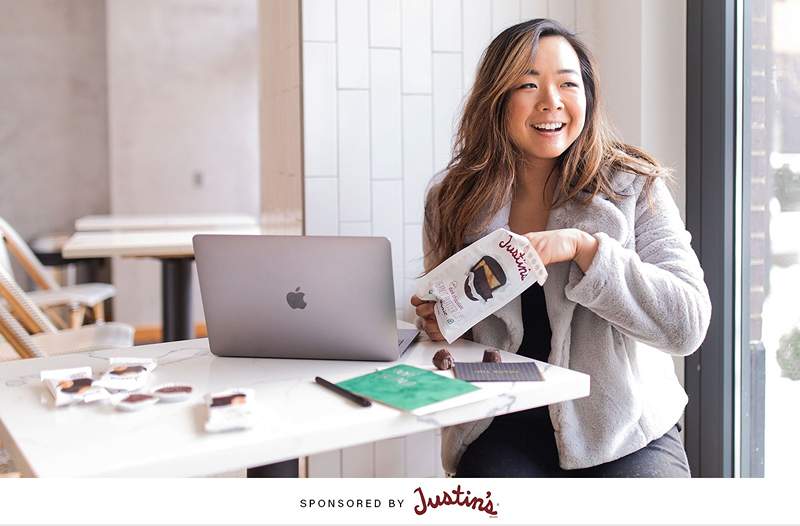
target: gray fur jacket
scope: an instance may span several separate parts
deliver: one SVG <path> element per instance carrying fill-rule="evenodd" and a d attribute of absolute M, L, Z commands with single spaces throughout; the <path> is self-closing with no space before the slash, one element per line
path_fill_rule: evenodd
<path fill-rule="evenodd" d="M 690 239 L 668 188 L 660 179 L 653 185 L 649 204 L 642 191 L 644 178 L 621 172 L 613 177 L 612 186 L 626 197 L 616 203 L 599 194 L 587 205 L 570 202 L 550 212 L 546 230 L 576 227 L 595 236 L 600 246 L 585 275 L 573 261 L 549 265 L 544 290 L 552 335 L 549 363 L 591 375 L 591 396 L 549 406 L 562 469 L 580 469 L 606 463 L 636 451 L 668 431 L 680 419 L 688 399 L 675 374 L 672 356 L 687 356 L 696 350 L 704 340 L 711 314 L 711 304 L 700 264 L 690 245 Z M 515 353 L 524 339 L 520 297 L 476 325 L 471 332 L 474 341 Z M 442 435 L 442 463 L 447 472 L 454 473 L 463 452 L 491 423 L 491 418 L 446 428 Z M 508 228 L 510 202 L 492 219 L 482 235 L 465 240 L 469 243 L 498 228 Z M 425 235 L 426 255 L 430 245 Z"/>

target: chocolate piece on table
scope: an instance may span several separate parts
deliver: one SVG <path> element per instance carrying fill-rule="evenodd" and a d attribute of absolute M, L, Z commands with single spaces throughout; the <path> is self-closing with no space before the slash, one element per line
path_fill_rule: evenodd
<path fill-rule="evenodd" d="M 499 351 L 490 349 L 485 349 L 482 361 L 488 363 L 501 363 L 502 359 L 501 355 Z"/>
<path fill-rule="evenodd" d="M 128 403 L 137 403 L 151 400 L 155 397 L 145 394 L 130 394 L 121 401 Z"/>
<path fill-rule="evenodd" d="M 109 374 L 118 376 L 123 375 L 129 375 L 139 373 L 146 371 L 145 367 L 141 365 L 123 365 L 112 368 Z"/>
<path fill-rule="evenodd" d="M 213 407 L 244 404 L 246 401 L 246 394 L 242 393 L 237 393 L 226 396 L 214 397 L 210 405 Z"/>
<path fill-rule="evenodd" d="M 454 360 L 451 354 L 445 349 L 439 349 L 435 354 L 433 358 L 433 364 L 440 370 L 447 370 L 453 368 Z"/>
<path fill-rule="evenodd" d="M 192 393 L 192 386 L 166 386 L 156 390 L 156 393 Z"/>
<path fill-rule="evenodd" d="M 77 393 L 81 393 L 87 390 L 93 384 L 93 380 L 90 378 L 78 378 L 76 379 L 68 380 L 64 380 L 59 382 L 59 386 L 64 393 L 74 394 Z"/>

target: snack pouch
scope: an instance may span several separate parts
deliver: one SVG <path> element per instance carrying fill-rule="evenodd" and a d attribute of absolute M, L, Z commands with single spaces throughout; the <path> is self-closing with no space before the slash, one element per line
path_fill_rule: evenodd
<path fill-rule="evenodd" d="M 252 428 L 253 411 L 255 392 L 251 389 L 230 389 L 223 391 L 206 395 L 207 415 L 207 420 L 204 427 L 207 432 L 217 432 Z"/>
<path fill-rule="evenodd" d="M 46 386 L 54 398 L 56 407 L 76 403 L 88 403 L 109 398 L 109 393 L 93 380 L 91 367 L 80 367 L 78 368 L 40 371 L 40 379 Z"/>
<path fill-rule="evenodd" d="M 151 373 L 156 367 L 156 361 L 150 358 L 137 358 L 111 357 L 109 360 L 110 367 L 98 381 L 98 385 L 110 390 L 117 391 L 132 391 L 140 389 L 144 386 L 150 377 Z"/>
<path fill-rule="evenodd" d="M 548 275 L 538 254 L 527 238 L 504 229 L 498 229 L 478 240 L 450 257 L 417 281 L 416 294 L 422 300 L 435 301 L 434 310 L 441 333 L 450 344 L 476 324 L 504 306 L 535 282 L 543 285 Z"/>

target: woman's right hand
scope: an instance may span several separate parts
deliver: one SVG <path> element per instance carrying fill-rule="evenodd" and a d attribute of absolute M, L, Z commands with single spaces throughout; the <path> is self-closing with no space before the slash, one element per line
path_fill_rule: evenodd
<path fill-rule="evenodd" d="M 414 294 L 410 301 L 415 308 L 416 315 L 423 320 L 423 328 L 432 341 L 443 341 L 444 339 L 440 331 L 433 309 L 435 302 L 422 300 Z"/>

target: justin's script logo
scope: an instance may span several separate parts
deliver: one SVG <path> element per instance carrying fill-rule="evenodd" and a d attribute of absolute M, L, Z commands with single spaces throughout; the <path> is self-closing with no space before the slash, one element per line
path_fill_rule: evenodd
<path fill-rule="evenodd" d="M 415 506 L 414 510 L 417 515 L 423 515 L 430 509 L 435 509 L 442 506 L 457 506 L 466 507 L 483 512 L 491 516 L 495 516 L 498 514 L 494 509 L 494 505 L 491 499 L 491 492 L 487 490 L 485 498 L 470 496 L 470 491 L 463 492 L 459 483 L 455 489 L 450 492 L 444 491 L 440 494 L 432 498 L 424 495 L 421 487 L 417 487 L 414 491 L 418 496 L 421 503 Z"/>
<path fill-rule="evenodd" d="M 529 268 L 525 263 L 525 258 L 526 252 L 521 252 L 512 246 L 512 236 L 509 236 L 508 240 L 499 243 L 499 247 L 505 249 L 514 258 L 519 272 L 520 278 L 523 282 L 530 270 Z"/>

